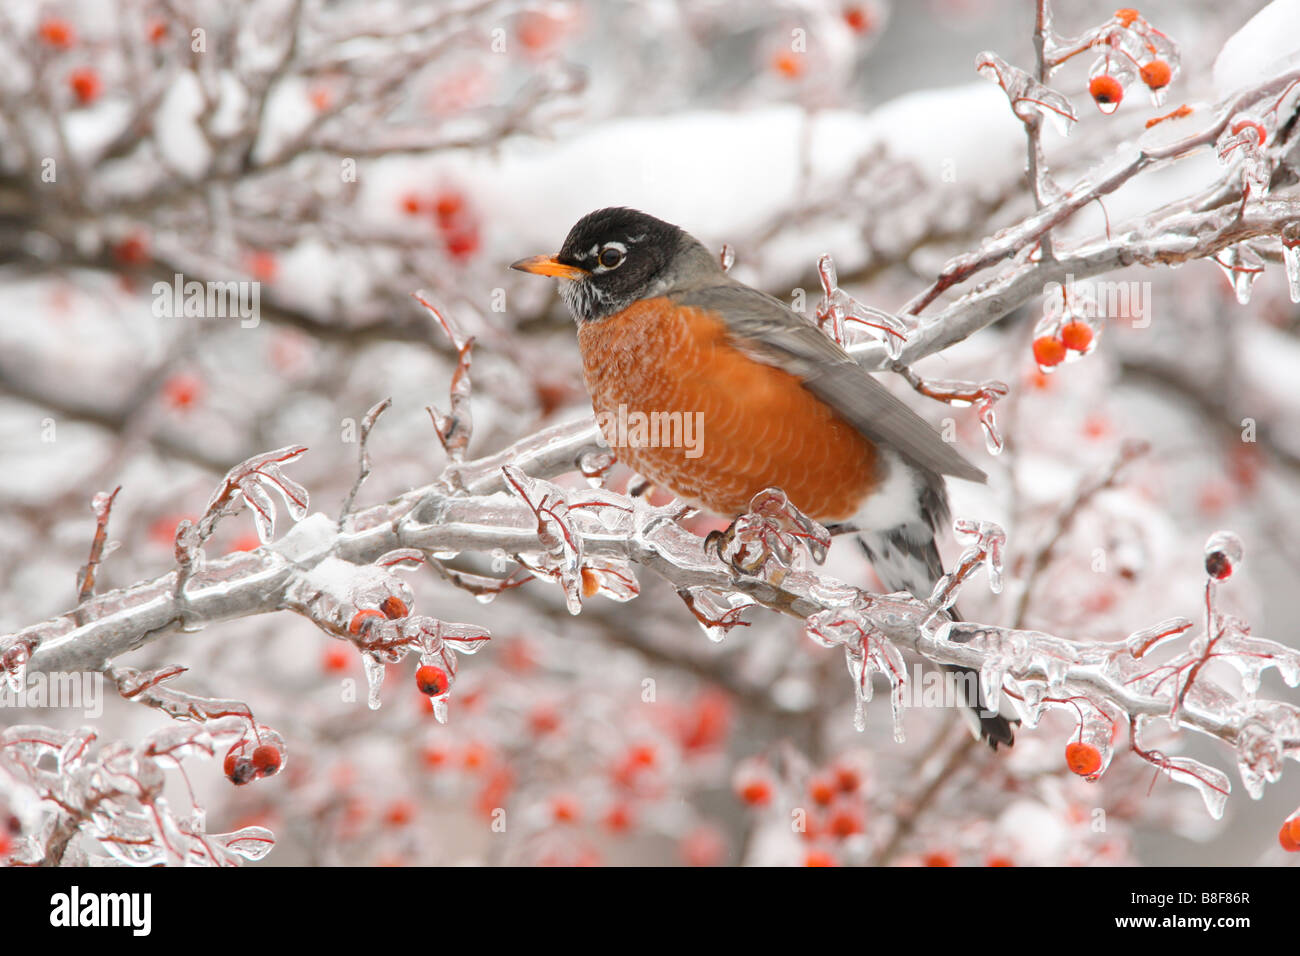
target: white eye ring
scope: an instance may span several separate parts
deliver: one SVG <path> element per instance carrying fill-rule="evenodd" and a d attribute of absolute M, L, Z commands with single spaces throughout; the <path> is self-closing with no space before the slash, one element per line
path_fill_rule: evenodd
<path fill-rule="evenodd" d="M 597 265 L 596 272 L 610 271 L 620 266 L 626 258 L 626 246 L 618 242 L 609 242 L 602 246 L 597 256 Z M 606 261 L 609 252 L 617 253 L 617 257 L 611 264 Z"/>

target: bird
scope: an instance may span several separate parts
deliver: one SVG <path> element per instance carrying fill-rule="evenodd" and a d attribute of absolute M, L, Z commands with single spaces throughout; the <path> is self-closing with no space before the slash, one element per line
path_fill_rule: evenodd
<path fill-rule="evenodd" d="M 885 589 L 927 599 L 944 571 L 934 536 L 950 517 L 944 475 L 982 483 L 987 477 L 813 323 L 778 299 L 736 280 L 704 245 L 681 228 L 633 208 L 611 206 L 583 216 L 570 230 L 557 255 L 537 255 L 514 262 L 511 269 L 557 279 L 559 294 L 576 324 L 585 382 L 607 440 L 620 459 L 648 482 L 692 505 L 724 517 L 743 515 L 756 492 L 778 487 L 803 514 L 821 523 L 854 532 Z M 698 450 L 650 442 L 618 442 L 610 431 L 622 409 L 653 413 L 694 413 L 702 428 Z M 969 669 L 950 667 L 967 677 L 966 713 L 973 733 L 996 748 L 1014 742 L 1012 721 L 982 701 Z"/>

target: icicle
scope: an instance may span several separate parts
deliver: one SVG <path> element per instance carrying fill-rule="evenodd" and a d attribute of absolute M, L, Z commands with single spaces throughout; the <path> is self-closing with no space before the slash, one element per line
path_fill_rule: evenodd
<path fill-rule="evenodd" d="M 371 654 L 361 654 L 368 684 L 368 708 L 375 711 L 381 707 L 381 698 L 380 694 L 383 682 L 386 675 L 386 668 L 384 664 Z"/>

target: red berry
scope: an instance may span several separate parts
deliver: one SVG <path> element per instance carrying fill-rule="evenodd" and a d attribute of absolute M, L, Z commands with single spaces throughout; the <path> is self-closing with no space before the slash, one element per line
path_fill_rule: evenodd
<path fill-rule="evenodd" d="M 483 744 L 476 742 L 471 742 L 466 748 L 462 758 L 463 765 L 467 769 L 477 769 L 485 765 L 489 755 L 487 749 Z"/>
<path fill-rule="evenodd" d="M 1065 359 L 1067 350 L 1065 344 L 1058 338 L 1050 336 L 1043 336 L 1033 340 L 1033 353 L 1035 360 L 1040 366 L 1047 367 L 1058 365 Z"/>
<path fill-rule="evenodd" d="M 836 784 L 840 791 L 847 793 L 856 792 L 860 785 L 860 777 L 856 769 L 846 765 L 840 765 L 835 771 Z"/>
<path fill-rule="evenodd" d="M 351 620 L 348 627 L 349 633 L 354 635 L 359 634 L 366 625 L 367 619 L 374 618 L 384 618 L 384 614 L 380 611 L 376 609 L 362 609 L 355 614 Z"/>
<path fill-rule="evenodd" d="M 449 681 L 446 672 L 441 668 L 431 665 L 423 665 L 417 669 L 416 676 L 417 685 L 422 693 L 430 697 L 435 697 L 446 693 L 449 687 Z"/>
<path fill-rule="evenodd" d="M 1231 562 L 1226 555 L 1219 551 L 1213 551 L 1205 557 L 1205 567 L 1208 574 L 1216 580 L 1224 580 L 1231 576 L 1233 570 Z"/>
<path fill-rule="evenodd" d="M 1014 867 L 1015 863 L 1010 857 L 1002 855 L 990 855 L 986 861 L 986 867 Z"/>
<path fill-rule="evenodd" d="M 832 855 L 824 851 L 813 850 L 808 852 L 805 856 L 804 863 L 804 867 L 836 867 L 838 864 Z"/>
<path fill-rule="evenodd" d="M 1085 322 L 1073 321 L 1066 324 L 1061 330 L 1060 339 L 1067 349 L 1075 351 L 1083 351 L 1087 349 L 1093 340 L 1093 329 Z"/>
<path fill-rule="evenodd" d="M 66 49 L 75 43 L 75 33 L 71 25 L 67 21 L 55 18 L 44 20 L 40 25 L 38 31 L 41 40 L 49 46 Z"/>
<path fill-rule="evenodd" d="M 424 747 L 421 752 L 422 761 L 428 769 L 436 769 L 444 766 L 448 761 L 449 755 L 445 748 L 431 744 Z"/>
<path fill-rule="evenodd" d="M 345 647 L 331 647 L 327 648 L 322 660 L 322 668 L 327 672 L 340 672 L 348 669 L 350 657 Z"/>
<path fill-rule="evenodd" d="M 256 770 L 252 761 L 245 757 L 236 756 L 233 751 L 225 757 L 223 768 L 226 776 L 237 786 L 242 786 L 252 781 L 256 775 Z"/>
<path fill-rule="evenodd" d="M 433 205 L 435 216 L 440 226 L 445 228 L 453 222 L 464 210 L 465 203 L 462 195 L 452 191 L 445 191 L 436 195 Z"/>
<path fill-rule="evenodd" d="M 849 807 L 843 807 L 833 812 L 828 821 L 828 831 L 838 838 L 845 838 L 862 832 L 864 827 L 861 815 L 857 810 Z"/>
<path fill-rule="evenodd" d="M 869 10 L 859 5 L 853 5 L 845 8 L 843 12 L 843 17 L 846 23 L 854 32 L 859 33 L 869 32 L 875 25 L 874 21 Z"/>
<path fill-rule="evenodd" d="M 952 867 L 956 865 L 955 857 L 950 853 L 943 851 L 933 851 L 924 855 L 922 859 L 923 865 L 929 867 Z"/>
<path fill-rule="evenodd" d="M 1284 822 L 1279 832 L 1279 841 L 1282 847 L 1288 852 L 1300 852 L 1300 816 L 1296 816 Z"/>
<path fill-rule="evenodd" d="M 1081 776 L 1090 776 L 1098 772 L 1102 765 L 1102 756 L 1095 746 L 1081 742 L 1073 742 L 1068 745 L 1065 753 L 1067 765 L 1072 772 Z"/>
<path fill-rule="evenodd" d="M 1141 79 L 1151 90 L 1158 90 L 1168 85 L 1172 76 L 1172 71 L 1170 65 L 1162 59 L 1156 59 L 1142 66 L 1140 70 Z"/>
<path fill-rule="evenodd" d="M 604 824 L 610 831 L 618 833 L 624 832 L 631 828 L 632 816 L 629 807 L 623 803 L 616 803 L 609 809 L 604 818 Z"/>
<path fill-rule="evenodd" d="M 404 617 L 408 614 L 408 609 L 405 603 L 398 597 L 390 595 L 380 604 L 380 609 L 387 618 L 394 619 Z"/>
<path fill-rule="evenodd" d="M 743 785 L 740 791 L 740 795 L 743 801 L 751 806 L 766 805 L 770 800 L 772 795 L 770 785 L 764 780 L 753 780 Z"/>
<path fill-rule="evenodd" d="M 804 68 L 803 58 L 791 51 L 784 51 L 773 58 L 772 65 L 775 70 L 783 76 L 789 79 L 795 79 L 802 75 Z"/>
<path fill-rule="evenodd" d="M 147 31 L 147 37 L 152 44 L 158 45 L 166 38 L 167 32 L 167 26 L 165 22 L 161 20 L 154 20 L 149 23 Z"/>
<path fill-rule="evenodd" d="M 102 84 L 97 72 L 89 68 L 83 68 L 72 71 L 68 78 L 69 85 L 80 102 L 84 105 L 88 104 L 97 99 L 102 90 Z"/>
<path fill-rule="evenodd" d="M 423 204 L 421 199 L 418 194 L 413 192 L 404 194 L 401 200 L 401 206 L 404 212 L 409 215 L 416 215 L 422 210 Z"/>
<path fill-rule="evenodd" d="M 824 777 L 817 777 L 809 783 L 809 795 L 815 803 L 824 806 L 829 805 L 835 796 L 835 785 L 828 779 Z"/>
<path fill-rule="evenodd" d="M 1263 125 L 1258 122 L 1251 120 L 1242 120 L 1233 125 L 1232 132 L 1234 136 L 1240 133 L 1247 128 L 1252 128 L 1255 132 L 1257 136 L 1257 145 L 1261 146 L 1266 142 L 1267 135 Z"/>
<path fill-rule="evenodd" d="M 114 244 L 111 251 L 114 258 L 118 263 L 128 266 L 137 266 L 145 264 L 149 261 L 148 243 L 142 235 L 134 234 L 126 237 Z"/>
<path fill-rule="evenodd" d="M 1089 94 L 1103 111 L 1110 112 L 1119 105 L 1123 98 L 1123 87 L 1115 77 L 1108 75 L 1100 75 L 1093 78 L 1089 84 Z"/>
<path fill-rule="evenodd" d="M 274 281 L 278 270 L 278 265 L 275 255 L 267 251 L 258 250 L 249 253 L 246 258 L 247 271 L 257 280 L 268 283 Z"/>
<path fill-rule="evenodd" d="M 556 822 L 565 823 L 575 822 L 580 815 L 580 809 L 576 801 L 568 796 L 561 795 L 553 798 L 551 802 L 551 810 L 553 818 Z"/>
<path fill-rule="evenodd" d="M 260 776 L 272 776 L 280 769 L 282 762 L 282 755 L 276 747 L 268 744 L 258 745 L 253 752 L 252 759 L 252 766 Z"/>
<path fill-rule="evenodd" d="M 168 405 L 178 410 L 183 411 L 191 408 L 200 400 L 203 390 L 201 380 L 195 376 L 183 373 L 174 375 L 167 380 L 163 387 L 163 396 Z"/>
<path fill-rule="evenodd" d="M 446 246 L 448 254 L 455 260 L 465 260 L 479 250 L 479 237 L 476 229 L 469 228 L 450 233 L 446 237 Z"/>
<path fill-rule="evenodd" d="M 555 18 L 539 12 L 526 12 L 521 14 L 517 28 L 517 36 L 522 46 L 531 51 L 536 52 L 544 50 L 557 40 L 562 30 L 562 22 Z"/>
<path fill-rule="evenodd" d="M 384 821 L 388 826 L 401 827 L 410 823 L 416 813 L 416 807 L 412 801 L 405 799 L 398 799 L 389 805 L 384 814 Z"/>

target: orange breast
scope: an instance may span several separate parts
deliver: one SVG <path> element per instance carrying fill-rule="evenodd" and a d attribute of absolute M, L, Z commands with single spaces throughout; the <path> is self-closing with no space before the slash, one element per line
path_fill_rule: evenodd
<path fill-rule="evenodd" d="M 807 390 L 796 375 L 749 358 L 730 343 L 723 320 L 710 311 L 677 307 L 663 297 L 640 301 L 615 317 L 580 324 L 578 332 L 586 382 L 603 432 L 618 457 L 644 477 L 684 499 L 726 516 L 744 513 L 752 496 L 767 487 L 781 487 L 800 510 L 823 522 L 850 518 L 875 485 L 876 455 L 874 447 L 830 407 Z"/>

